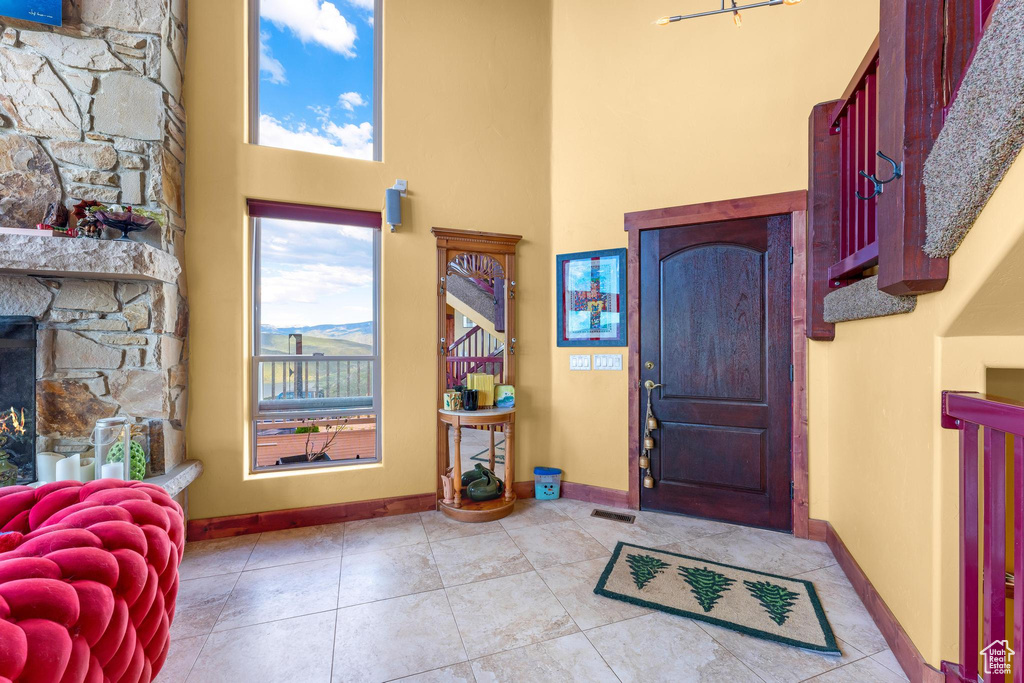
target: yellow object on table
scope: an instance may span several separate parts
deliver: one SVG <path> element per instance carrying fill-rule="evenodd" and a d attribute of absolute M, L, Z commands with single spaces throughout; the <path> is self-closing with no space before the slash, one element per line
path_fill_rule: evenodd
<path fill-rule="evenodd" d="M 482 373 L 469 373 L 466 378 L 466 385 L 468 389 L 474 390 L 478 390 L 478 407 L 492 407 L 494 404 L 494 395 L 495 379 L 493 375 Z"/>

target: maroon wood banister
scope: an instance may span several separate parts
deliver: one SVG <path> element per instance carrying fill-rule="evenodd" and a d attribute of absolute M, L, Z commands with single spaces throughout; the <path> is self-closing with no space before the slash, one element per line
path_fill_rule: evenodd
<path fill-rule="evenodd" d="M 945 428 L 960 430 L 959 466 L 960 477 L 960 663 L 942 663 L 948 680 L 975 683 L 978 679 L 979 650 L 994 642 L 1006 640 L 1006 601 L 1008 597 L 1006 566 L 1006 438 L 1012 438 L 1014 474 L 1013 496 L 1014 514 L 1014 568 L 1017 573 L 1024 572 L 1024 404 L 1006 399 L 965 392 L 943 392 L 941 425 Z M 1024 656 L 1024 600 L 1014 600 L 1012 647 L 1017 657 Z M 979 433 L 983 443 L 984 477 L 979 501 Z M 1014 682 L 1019 683 L 1024 679 L 1024 669 L 1014 657 Z M 984 518 L 979 539 L 979 508 L 984 507 Z M 985 680 L 1002 680 L 1001 676 L 985 674 Z M 979 614 L 979 588 L 982 594 L 981 609 Z M 983 559 L 979 564 L 979 550 Z"/>

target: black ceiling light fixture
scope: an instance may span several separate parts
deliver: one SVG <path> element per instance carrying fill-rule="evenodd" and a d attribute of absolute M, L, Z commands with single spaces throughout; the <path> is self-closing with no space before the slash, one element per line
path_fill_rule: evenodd
<path fill-rule="evenodd" d="M 746 5 L 738 5 L 736 0 L 730 0 L 730 6 L 726 7 L 726 0 L 721 0 L 721 8 L 686 15 L 665 16 L 653 22 L 658 25 L 666 25 L 688 19 L 716 15 L 731 12 L 733 16 L 733 21 L 737 27 L 742 26 L 742 16 L 740 11 L 762 7 L 781 5 L 798 5 L 802 0 L 767 0 Z"/>

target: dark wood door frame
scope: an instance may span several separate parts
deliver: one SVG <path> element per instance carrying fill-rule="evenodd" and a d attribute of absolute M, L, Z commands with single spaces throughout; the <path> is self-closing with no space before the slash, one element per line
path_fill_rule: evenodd
<path fill-rule="evenodd" d="M 638 463 L 641 438 L 638 405 L 640 393 L 640 232 L 645 230 L 691 226 L 697 224 L 784 214 L 791 214 L 793 255 L 792 284 L 792 361 L 794 368 L 791 451 L 794 488 L 792 505 L 793 533 L 800 538 L 808 538 L 809 494 L 807 444 L 807 401 L 805 320 L 806 310 L 806 191 L 801 190 L 774 194 L 626 213 L 625 229 L 628 234 L 627 285 L 629 436 L 628 460 L 629 474 L 629 505 L 639 510 L 641 482 Z"/>

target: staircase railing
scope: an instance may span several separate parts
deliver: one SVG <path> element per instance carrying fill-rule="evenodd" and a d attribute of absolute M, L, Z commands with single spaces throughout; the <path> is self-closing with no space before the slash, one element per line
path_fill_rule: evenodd
<path fill-rule="evenodd" d="M 1006 483 L 1006 447 L 1009 438 L 1013 445 L 1013 566 L 1016 573 L 1024 572 L 1024 405 L 975 393 L 942 392 L 942 427 L 960 431 L 959 465 L 960 478 L 960 663 L 942 663 L 947 680 L 976 683 L 979 679 L 979 660 L 990 647 L 1013 650 L 1013 680 L 1018 683 L 1024 680 L 1024 668 L 1015 659 L 1024 656 L 1024 599 L 1014 600 L 1012 646 L 1008 645 L 1006 634 L 1006 601 L 1012 594 L 1013 577 L 1006 572 Z M 983 436 L 981 497 L 979 501 L 979 434 Z M 985 671 L 984 681 L 1002 680 L 1002 671 Z M 993 658 L 984 657 L 985 664 L 992 665 Z M 982 598 L 979 611 L 979 590 Z"/>

